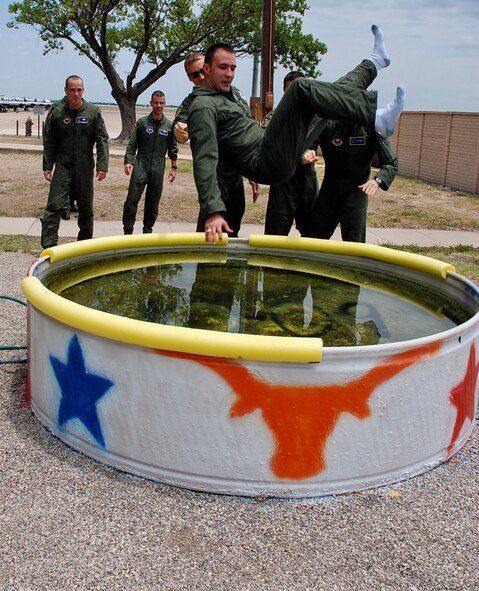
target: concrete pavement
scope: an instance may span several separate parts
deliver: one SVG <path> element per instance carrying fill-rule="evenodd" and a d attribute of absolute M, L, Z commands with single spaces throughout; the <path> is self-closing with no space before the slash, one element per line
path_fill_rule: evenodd
<path fill-rule="evenodd" d="M 479 232 L 390 228 L 368 228 L 367 235 L 367 242 L 373 244 L 408 244 L 422 246 L 444 246 L 467 245 L 479 247 Z M 41 236 L 41 226 L 39 218 L 15 218 L 5 217 L 0 219 L 0 235 L 14 235 Z M 103 221 L 97 220 L 94 226 L 94 236 L 99 237 L 123 234 L 122 224 L 120 220 L 112 221 Z M 168 222 L 158 221 L 155 226 L 154 231 L 160 233 L 183 232 L 194 232 L 196 221 L 189 223 Z M 62 220 L 60 226 L 59 237 L 77 237 L 78 230 L 76 218 L 72 216 L 71 220 Z M 246 237 L 250 234 L 264 234 L 263 225 L 243 224 L 240 234 L 241 237 Z M 332 238 L 340 240 L 340 233 L 338 229 Z M 289 235 L 293 236 L 300 236 L 294 228 Z M 141 223 L 137 223 L 137 231 L 141 231 Z"/>

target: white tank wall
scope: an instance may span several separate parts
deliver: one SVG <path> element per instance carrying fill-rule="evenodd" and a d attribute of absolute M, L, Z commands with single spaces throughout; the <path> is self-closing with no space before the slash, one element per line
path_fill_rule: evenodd
<path fill-rule="evenodd" d="M 472 430 L 472 420 L 466 419 L 452 450 L 448 450 L 459 410 L 450 400 L 452 390 L 465 378 L 469 358 L 475 342 L 477 377 L 477 323 L 466 325 L 442 343 L 436 353 L 422 357 L 374 389 L 364 408 L 370 408 L 370 415 L 362 418 L 341 410 L 324 444 L 324 467 L 311 476 L 279 477 L 271 460 L 278 448 L 275 432 L 266 422 L 261 397 L 252 402 L 251 411 L 236 417 L 229 416 L 239 396 L 216 370 L 194 360 L 113 341 L 74 330 L 44 315 L 30 306 L 29 376 L 33 410 L 44 424 L 68 444 L 107 464 L 156 480 L 196 489 L 222 493 L 295 497 L 315 496 L 361 489 L 410 477 L 444 461 L 462 445 Z M 328 386 L 341 386 L 359 378 L 394 354 L 437 340 L 438 336 L 416 342 L 361 348 L 338 349 L 325 349 L 322 362 L 309 364 L 220 361 L 227 373 L 233 364 L 242 364 L 265 391 L 264 398 L 272 397 L 283 410 L 273 409 L 281 421 L 289 421 L 292 430 L 304 428 L 322 448 L 315 434 L 338 403 L 328 401 Z M 69 343 L 77 335 L 87 372 L 107 378 L 114 384 L 99 400 L 96 407 L 105 443 L 103 448 L 78 418 L 71 418 L 62 427 L 58 423 L 61 390 L 50 361 L 50 355 L 67 364 Z M 323 391 L 287 395 L 287 387 L 298 386 L 323 386 Z M 478 396 L 468 387 L 476 405 Z M 304 454 L 311 455 L 309 444 Z M 350 396 L 345 386 L 344 397 Z"/>

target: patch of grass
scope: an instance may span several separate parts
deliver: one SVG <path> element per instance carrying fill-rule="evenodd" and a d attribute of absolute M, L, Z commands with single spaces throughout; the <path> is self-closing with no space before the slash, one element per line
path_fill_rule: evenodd
<path fill-rule="evenodd" d="M 37 253 L 42 250 L 40 242 L 40 237 L 20 235 L 0 235 L 0 251 L 5 252 Z M 74 238 L 59 238 L 59 244 L 62 244 L 74 241 Z"/>
<path fill-rule="evenodd" d="M 405 220 L 411 220 L 420 224 L 421 227 L 430 227 L 431 225 L 445 227 L 451 226 L 451 219 L 450 219 L 435 215 L 431 212 L 419 209 L 412 205 L 405 205 L 402 214 Z"/>
<path fill-rule="evenodd" d="M 455 267 L 457 272 L 475 283 L 479 283 L 479 248 L 466 245 L 458 245 L 451 247 L 442 247 L 438 246 L 424 247 L 413 245 L 382 244 L 386 247 L 422 255 L 450 263 Z"/>
<path fill-rule="evenodd" d="M 192 160 L 186 160 L 180 159 L 178 162 L 178 168 L 177 173 L 178 175 L 183 174 L 187 174 L 185 173 L 192 174 L 193 172 L 193 164 Z M 170 172 L 170 167 L 169 162 L 167 162 L 166 167 L 166 173 Z"/>
<path fill-rule="evenodd" d="M 40 244 L 39 237 L 33 237 L 21 235 L 0 235 L 0 250 L 4 252 L 21 252 L 26 253 L 39 250 L 41 248 Z"/>
<path fill-rule="evenodd" d="M 128 184 L 127 182 L 124 184 L 111 184 L 109 185 L 109 189 L 112 191 L 120 191 L 126 193 L 128 190 Z"/>
<path fill-rule="evenodd" d="M 261 191 L 258 199 L 256 203 L 253 203 L 251 197 L 251 191 L 248 192 L 248 185 L 246 185 L 246 208 L 245 213 L 243 219 L 243 223 L 256 224 L 264 224 L 265 218 L 268 195 L 268 191 Z"/>

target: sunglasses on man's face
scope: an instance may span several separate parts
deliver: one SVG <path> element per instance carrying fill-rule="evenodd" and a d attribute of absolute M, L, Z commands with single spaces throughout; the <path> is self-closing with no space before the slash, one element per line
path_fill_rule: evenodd
<path fill-rule="evenodd" d="M 201 69 L 199 70 L 194 72 L 188 73 L 188 77 L 192 79 L 196 79 L 201 75 L 203 75 L 203 69 Z"/>

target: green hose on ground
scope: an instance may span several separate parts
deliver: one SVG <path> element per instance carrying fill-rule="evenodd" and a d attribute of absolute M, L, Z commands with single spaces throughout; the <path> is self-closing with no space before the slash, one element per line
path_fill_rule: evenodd
<path fill-rule="evenodd" d="M 27 360 L 26 356 L 24 357 L 14 357 L 8 360 L 0 360 L 0 365 L 20 363 L 25 363 Z M 0 351 L 13 350 L 23 350 L 27 349 L 27 345 L 0 345 Z M 8 300 L 13 301 L 22 305 L 27 306 L 26 302 L 16 298 L 9 296 L 5 296 L 1 295 L 0 299 L 4 299 Z"/>

